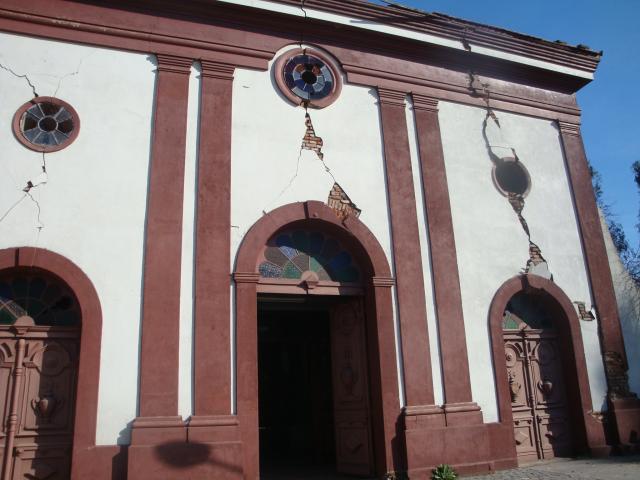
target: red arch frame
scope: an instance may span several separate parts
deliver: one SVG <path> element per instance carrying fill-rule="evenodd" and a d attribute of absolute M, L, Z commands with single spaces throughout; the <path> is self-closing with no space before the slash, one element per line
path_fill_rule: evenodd
<path fill-rule="evenodd" d="M 75 294 L 81 309 L 81 326 L 80 347 L 73 440 L 72 467 L 72 478 L 87 478 L 93 468 L 100 467 L 91 453 L 97 453 L 95 447 L 96 435 L 100 360 L 102 323 L 102 314 L 100 302 L 93 284 L 81 269 L 65 257 L 48 250 L 28 247 L 0 249 L 0 270 L 18 267 L 35 267 L 52 273 L 64 281 Z M 114 456 L 118 447 L 103 447 L 99 452 Z M 105 477 L 104 473 L 91 478 Z"/>
<path fill-rule="evenodd" d="M 583 344 L 579 320 L 572 302 L 560 287 L 548 279 L 532 274 L 524 274 L 509 279 L 498 289 L 492 300 L 489 313 L 489 323 L 495 386 L 497 395 L 500 424 L 511 427 L 513 420 L 510 396 L 506 380 L 507 376 L 502 329 L 503 312 L 508 302 L 516 293 L 530 289 L 543 291 L 548 301 L 548 306 L 555 314 L 554 318 L 558 320 L 560 333 L 567 342 L 568 347 L 563 359 L 563 366 L 568 384 L 569 401 L 575 405 L 579 405 L 579 409 L 574 409 L 572 418 L 577 437 L 574 443 L 578 449 L 589 450 L 593 453 L 600 454 L 609 450 L 606 445 L 603 426 L 593 415 L 592 403 Z M 514 458 L 516 456 L 515 445 L 512 445 Z"/>
<path fill-rule="evenodd" d="M 358 218 L 348 217 L 342 222 L 329 207 L 317 200 L 286 205 L 278 208 L 260 218 L 246 234 L 238 251 L 234 270 L 236 317 L 236 377 L 237 407 L 244 453 L 244 476 L 248 479 L 259 479 L 257 327 L 257 285 L 259 278 L 257 271 L 257 261 L 260 251 L 271 237 L 283 228 L 302 224 L 306 227 L 317 228 L 336 236 L 357 259 L 365 274 L 370 278 L 365 285 L 365 301 L 368 324 L 367 341 L 372 348 L 369 357 L 374 437 L 378 438 L 375 442 L 376 471 L 382 474 L 403 468 L 402 452 L 397 433 L 400 415 L 391 289 L 394 283 L 388 261 L 381 246 L 370 230 Z"/>

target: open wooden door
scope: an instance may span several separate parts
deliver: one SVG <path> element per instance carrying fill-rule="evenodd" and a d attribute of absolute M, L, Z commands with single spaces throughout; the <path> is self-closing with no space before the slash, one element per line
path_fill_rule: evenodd
<path fill-rule="evenodd" d="M 338 473 L 366 476 L 373 474 L 374 467 L 371 430 L 367 362 L 363 301 L 358 296 L 351 300 L 333 307 L 331 314 L 331 345 L 335 440 L 336 444 L 336 465 Z"/>

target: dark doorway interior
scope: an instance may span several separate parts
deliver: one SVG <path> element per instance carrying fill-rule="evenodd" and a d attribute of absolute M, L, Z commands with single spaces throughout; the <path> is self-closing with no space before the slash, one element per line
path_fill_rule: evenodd
<path fill-rule="evenodd" d="M 259 364 L 259 427 L 261 478 L 278 478 L 279 473 L 293 470 L 301 472 L 335 471 L 335 449 L 331 368 L 330 327 L 330 317 L 328 308 L 297 305 L 294 300 L 289 304 L 282 302 L 259 302 L 258 344 Z"/>

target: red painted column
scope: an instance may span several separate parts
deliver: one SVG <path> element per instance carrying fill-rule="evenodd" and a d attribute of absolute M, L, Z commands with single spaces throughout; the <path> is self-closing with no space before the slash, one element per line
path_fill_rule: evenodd
<path fill-rule="evenodd" d="M 186 441 L 186 430 L 178 411 L 179 331 L 180 310 L 181 252 L 185 153 L 189 75 L 192 59 L 167 55 L 157 55 L 158 62 L 154 121 L 153 126 L 147 210 L 141 339 L 139 410 L 138 416 L 133 423 L 128 458 L 128 480 L 142 480 L 163 472 L 166 466 L 156 453 L 154 446 Z"/>
<path fill-rule="evenodd" d="M 392 289 L 395 282 L 393 278 L 387 277 L 373 276 L 372 283 L 374 296 L 375 314 L 377 321 L 375 331 L 377 335 L 376 341 L 379 358 L 379 364 L 375 367 L 380 379 L 381 389 L 381 410 L 374 410 L 375 414 L 380 415 L 382 419 L 383 436 L 385 443 L 384 454 L 377 453 L 376 460 L 381 466 L 380 470 L 387 472 L 406 470 L 406 461 L 401 447 L 397 439 L 400 435 L 398 422 L 400 415 L 400 408 L 398 394 L 398 382 L 396 364 L 393 324 Z M 373 364 L 370 370 L 374 370 Z"/>
<path fill-rule="evenodd" d="M 189 74 L 192 59 L 158 54 L 156 98 L 151 155 L 146 229 L 140 374 L 140 394 L 139 417 L 177 416 L 178 395 L 178 346 L 180 293 L 183 192 Z"/>
<path fill-rule="evenodd" d="M 425 297 L 415 197 L 405 111 L 405 93 L 379 88 L 380 107 L 392 235 L 397 293 L 398 314 L 400 321 L 407 409 L 418 406 L 433 405 L 434 401 L 430 351 L 429 347 Z"/>
<path fill-rule="evenodd" d="M 603 353 L 608 385 L 608 399 L 618 434 L 620 443 L 631 443 L 640 425 L 640 401 L 629 390 L 627 372 L 628 366 L 611 273 L 609 266 L 600 219 L 593 191 L 590 172 L 580 131 L 579 125 L 562 122 L 558 122 L 576 212 L 589 276 L 591 289 L 598 317 L 600 332 L 601 348 Z"/>
<path fill-rule="evenodd" d="M 235 272 L 234 277 L 236 288 L 236 312 L 237 330 L 243 334 L 238 335 L 237 351 L 243 353 L 237 355 L 236 375 L 237 391 L 237 413 L 240 420 L 240 431 L 243 453 L 244 478 L 248 480 L 259 480 L 259 458 L 258 371 L 257 286 L 259 279 L 259 274 L 254 272 Z"/>
<path fill-rule="evenodd" d="M 234 66 L 202 60 L 201 87 L 200 132 L 199 136 L 195 270 L 194 383 L 196 416 L 229 415 L 231 409 L 230 376 L 230 202 L 231 148 L 231 117 L 232 87 Z"/>
<path fill-rule="evenodd" d="M 457 423 L 464 417 L 464 423 L 482 423 L 482 418 L 479 407 L 472 400 L 466 340 L 456 251 L 447 181 L 437 107 L 438 100 L 412 93 L 423 184 L 423 192 L 427 218 L 436 313 L 437 317 L 445 403 L 444 408 L 448 424 Z"/>

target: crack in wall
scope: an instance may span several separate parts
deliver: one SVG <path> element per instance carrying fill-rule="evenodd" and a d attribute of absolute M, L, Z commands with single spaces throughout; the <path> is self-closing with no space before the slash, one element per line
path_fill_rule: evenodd
<path fill-rule="evenodd" d="M 361 211 L 349 197 L 345 191 L 338 182 L 330 168 L 325 162 L 322 150 L 324 143 L 323 139 L 316 134 L 311 117 L 306 108 L 304 120 L 305 128 L 305 132 L 301 142 L 297 158 L 295 172 L 290 178 L 288 182 L 270 204 L 274 203 L 282 197 L 292 186 L 295 182 L 299 174 L 303 150 L 308 150 L 314 152 L 317 158 L 322 164 L 324 171 L 329 175 L 333 182 L 333 185 L 328 195 L 327 204 L 336 214 L 342 220 L 351 215 L 358 217 Z M 265 207 L 261 213 L 267 214 Z"/>
<path fill-rule="evenodd" d="M 36 88 L 27 75 L 28 74 L 23 74 L 21 75 L 17 73 L 12 69 L 8 67 L 1 63 L 0 64 L 0 68 L 8 72 L 17 78 L 21 78 L 25 79 L 25 80 L 31 89 L 35 98 L 39 96 L 36 90 Z"/>
<path fill-rule="evenodd" d="M 337 216 L 342 220 L 346 219 L 348 216 L 352 215 L 358 218 L 361 212 L 361 211 L 338 183 L 334 183 L 328 197 L 327 204 L 330 208 L 334 210 Z"/>
<path fill-rule="evenodd" d="M 58 82 L 56 88 L 53 93 L 51 97 L 56 97 L 59 90 L 63 82 L 66 78 L 74 76 L 79 74 L 81 68 L 84 61 L 94 53 L 93 51 L 81 58 L 75 70 L 75 71 L 68 73 L 58 77 Z"/>
<path fill-rule="evenodd" d="M 515 149 L 506 142 L 502 135 L 502 128 L 498 117 L 491 106 L 491 93 L 489 83 L 483 83 L 473 71 L 469 71 L 469 89 L 472 96 L 480 97 L 484 100 L 486 113 L 482 126 L 482 134 L 489 157 L 494 166 L 494 172 L 505 165 L 507 161 L 522 164 Z M 526 205 L 525 194 L 515 191 L 509 191 L 500 185 L 522 228 L 527 237 L 529 245 L 529 257 L 524 268 L 524 273 L 533 273 L 552 280 L 553 276 L 549 270 L 547 261 L 542 255 L 540 247 L 533 241 L 529 226 L 523 212 Z M 506 155 L 499 155 L 495 150 L 503 150 Z M 491 135 L 494 141 L 490 140 Z"/>

